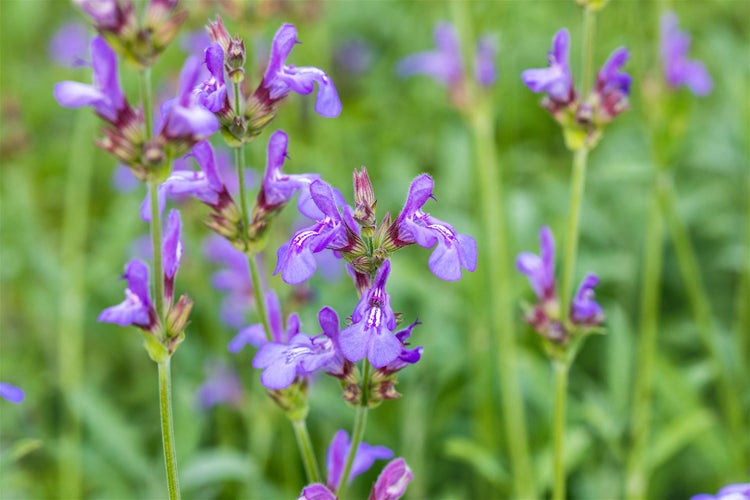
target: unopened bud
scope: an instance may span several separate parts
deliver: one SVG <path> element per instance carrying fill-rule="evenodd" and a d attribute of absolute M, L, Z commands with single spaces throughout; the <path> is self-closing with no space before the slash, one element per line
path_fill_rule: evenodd
<path fill-rule="evenodd" d="M 225 54 L 229 55 L 229 48 L 231 41 L 231 37 L 226 29 L 220 16 L 217 13 L 215 22 L 208 21 L 207 29 L 210 39 L 214 42 L 219 43 Z"/>
<path fill-rule="evenodd" d="M 354 181 L 354 189 L 355 209 L 352 217 L 358 222 L 362 230 L 362 236 L 367 237 L 371 237 L 375 231 L 376 221 L 375 211 L 377 202 L 374 193 L 373 188 L 365 167 L 363 165 L 360 172 L 355 170 L 353 175 Z"/>
<path fill-rule="evenodd" d="M 175 305 L 170 310 L 167 316 L 167 328 L 166 333 L 168 338 L 172 338 L 177 336 L 182 333 L 187 325 L 193 305 L 193 301 L 185 294 L 183 294 Z"/>

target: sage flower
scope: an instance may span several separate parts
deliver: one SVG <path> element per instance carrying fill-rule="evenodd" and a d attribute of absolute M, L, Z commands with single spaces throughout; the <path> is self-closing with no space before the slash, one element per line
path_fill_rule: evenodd
<path fill-rule="evenodd" d="M 665 12 L 661 18 L 661 36 L 660 49 L 666 82 L 670 87 L 675 88 L 684 85 L 694 94 L 698 96 L 705 96 L 711 92 L 713 85 L 712 79 L 702 62 L 689 59 L 688 54 L 691 42 L 690 36 L 678 29 L 678 17 L 672 12 Z"/>
<path fill-rule="evenodd" d="M 24 391 L 20 388 L 11 384 L 4 382 L 0 382 L 0 396 L 10 402 L 18 404 L 24 400 L 25 396 Z"/>

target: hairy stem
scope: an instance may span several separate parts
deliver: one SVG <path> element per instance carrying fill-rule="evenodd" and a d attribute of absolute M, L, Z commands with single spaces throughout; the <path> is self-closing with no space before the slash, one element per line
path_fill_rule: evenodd
<path fill-rule="evenodd" d="M 158 182 L 151 181 L 148 185 L 151 209 L 151 240 L 153 252 L 154 271 L 152 278 L 155 290 L 154 294 L 156 311 L 161 324 L 164 325 L 165 315 L 164 285 L 163 274 L 161 239 L 162 232 L 161 225 L 161 217 L 158 200 Z M 166 335 L 165 331 L 162 335 Z"/>
<path fill-rule="evenodd" d="M 566 495 L 566 486 L 564 456 L 565 425 L 566 409 L 567 384 L 569 367 L 566 361 L 556 360 L 553 362 L 554 368 L 554 388 L 553 433 L 553 500 L 564 500 Z"/>
<path fill-rule="evenodd" d="M 580 214 L 584 193 L 588 154 L 589 150 L 584 146 L 574 152 L 573 170 L 571 184 L 570 202 L 564 259 L 562 284 L 560 292 L 563 315 L 568 317 L 573 278 L 575 271 L 579 233 Z"/>
<path fill-rule="evenodd" d="M 180 498 L 180 494 L 178 478 L 173 422 L 171 388 L 170 358 L 166 358 L 165 360 L 158 363 L 160 410 L 162 437 L 167 477 L 169 500 L 175 500 Z"/>
<path fill-rule="evenodd" d="M 593 84 L 593 53 L 595 25 L 595 11 L 588 7 L 584 9 L 583 32 L 583 37 L 582 57 L 583 65 L 582 74 L 583 78 L 582 89 L 582 95 L 584 99 L 588 96 Z"/>
<path fill-rule="evenodd" d="M 316 483 L 321 481 L 319 469 L 315 456 L 313 446 L 308 431 L 305 418 L 297 420 L 292 420 L 292 422 L 299 451 L 304 465 L 308 483 Z"/>
<path fill-rule="evenodd" d="M 353 465 L 357 450 L 363 439 L 366 426 L 368 409 L 367 407 L 369 395 L 370 364 L 366 358 L 363 363 L 363 374 L 361 386 L 362 392 L 362 400 L 356 411 L 354 427 L 352 432 L 351 443 L 344 469 L 336 489 L 336 498 L 343 498 L 343 494 Z"/>
<path fill-rule="evenodd" d="M 659 311 L 659 287 L 662 270 L 663 252 L 663 221 L 659 205 L 657 187 L 655 187 L 654 194 L 649 213 L 646 230 L 645 253 L 642 279 L 640 335 L 634 391 L 632 405 L 631 424 L 631 443 L 626 472 L 626 498 L 636 499 L 645 497 L 648 473 L 646 459 L 646 450 L 649 434 L 651 410 L 651 395 L 654 369 L 656 357 L 656 340 Z"/>

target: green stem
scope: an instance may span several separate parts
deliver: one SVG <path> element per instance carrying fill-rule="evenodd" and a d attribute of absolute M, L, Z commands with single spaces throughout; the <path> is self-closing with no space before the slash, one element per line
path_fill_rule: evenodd
<path fill-rule="evenodd" d="M 595 12 L 590 8 L 584 8 L 583 33 L 583 39 L 582 58 L 583 64 L 582 75 L 583 73 L 582 94 L 583 98 L 586 99 L 590 91 L 593 84 L 593 53 L 594 41 L 595 19 Z"/>
<path fill-rule="evenodd" d="M 681 275 L 699 334 L 710 356 L 714 371 L 718 377 L 718 394 L 722 409 L 728 421 L 731 435 L 740 436 L 744 435 L 742 411 L 738 403 L 737 394 L 741 393 L 740 388 L 734 389 L 730 370 L 731 364 L 726 361 L 720 346 L 720 336 L 714 325 L 711 305 L 702 280 L 700 268 L 697 257 L 692 247 L 687 229 L 677 209 L 677 202 L 672 179 L 664 175 L 659 178 L 658 189 L 661 209 L 671 235 Z M 734 463 L 742 464 L 742 440 L 736 440 L 735 445 L 729 447 L 735 456 Z"/>
<path fill-rule="evenodd" d="M 486 240 L 484 258 L 490 285 L 488 289 L 491 307 L 485 309 L 498 341 L 498 373 L 505 430 L 512 465 L 515 494 L 523 498 L 536 497 L 527 439 L 526 419 L 518 374 L 518 360 L 515 325 L 512 304 L 512 287 L 509 272 L 510 257 L 508 252 L 506 218 L 504 211 L 503 186 L 496 155 L 492 119 L 492 107 L 478 101 L 473 110 L 471 123 L 475 146 L 480 198 L 483 214 L 484 232 Z"/>
<path fill-rule="evenodd" d="M 139 74 L 141 98 L 141 103 L 144 115 L 145 131 L 145 136 L 148 141 L 153 137 L 153 109 L 152 105 L 153 101 L 152 96 L 151 73 L 150 67 L 149 67 L 142 70 Z"/>
<path fill-rule="evenodd" d="M 257 313 L 263 326 L 266 337 L 269 341 L 273 339 L 272 331 L 271 330 L 266 305 L 264 300 L 265 296 L 260 278 L 260 274 L 256 258 L 256 255 L 248 252 L 247 256 L 252 284 L 253 290 L 253 294 L 257 310 Z"/>
<path fill-rule="evenodd" d="M 68 410 L 62 414 L 61 437 L 66 440 L 65 455 L 59 461 L 58 490 L 61 498 L 81 498 L 81 490 L 81 426 L 76 396 L 81 389 L 84 369 L 84 315 L 86 300 L 86 290 L 85 243 L 88 232 L 93 150 L 88 146 L 93 132 L 93 116 L 87 113 L 79 113 L 75 122 L 68 164 L 65 191 L 65 202 L 62 223 L 60 265 L 61 271 L 58 340 L 58 368 L 59 386 L 64 389 Z"/>
<path fill-rule="evenodd" d="M 370 365 L 366 358 L 363 363 L 363 375 L 361 384 L 362 394 L 361 402 L 356 411 L 354 427 L 352 432 L 351 443 L 344 469 L 336 489 L 336 498 L 343 498 L 343 493 L 347 483 L 358 447 L 363 440 L 367 419 L 369 393 Z"/>
<path fill-rule="evenodd" d="M 567 384 L 569 367 L 567 361 L 553 360 L 555 381 L 553 420 L 553 469 L 554 473 L 553 494 L 553 500 L 564 500 L 566 493 L 566 481 L 564 461 L 564 448 L 565 428 L 566 406 Z"/>
<path fill-rule="evenodd" d="M 589 150 L 584 146 L 574 152 L 573 173 L 572 172 L 569 214 L 566 236 L 562 284 L 560 291 L 562 310 L 565 318 L 568 314 L 577 254 L 581 205 L 583 200 L 588 154 Z"/>
<path fill-rule="evenodd" d="M 631 422 L 631 444 L 626 471 L 626 498 L 638 499 L 646 496 L 648 469 L 646 450 L 649 434 L 651 410 L 651 397 L 654 367 L 656 358 L 656 340 L 659 311 L 659 286 L 662 272 L 663 250 L 663 221 L 658 201 L 658 187 L 655 187 L 647 222 L 644 263 L 642 274 L 640 337 L 638 357 L 637 376 L 635 381 Z"/>
<path fill-rule="evenodd" d="M 315 483 L 320 482 L 320 474 L 316 458 L 315 457 L 312 444 L 306 424 L 306 418 L 298 420 L 292 420 L 294 430 L 297 443 L 304 465 L 308 483 Z"/>
<path fill-rule="evenodd" d="M 161 215 L 159 210 L 158 195 L 158 182 L 150 181 L 148 186 L 151 208 L 151 240 L 153 252 L 154 272 L 152 278 L 155 289 L 155 306 L 158 317 L 162 325 L 164 325 L 165 315 L 164 289 L 161 241 Z M 166 331 L 161 334 L 166 335 Z"/>
<path fill-rule="evenodd" d="M 165 360 L 158 363 L 161 427 L 166 470 L 169 496 L 169 500 L 175 500 L 180 498 L 176 458 L 176 452 L 174 436 L 172 408 L 171 401 L 171 387 L 170 358 L 166 358 Z"/>

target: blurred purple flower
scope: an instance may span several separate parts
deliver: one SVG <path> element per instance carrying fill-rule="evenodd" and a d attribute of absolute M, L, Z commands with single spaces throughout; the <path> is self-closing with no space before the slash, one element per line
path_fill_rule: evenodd
<path fill-rule="evenodd" d="M 50 58 L 58 64 L 65 67 L 73 68 L 87 65 L 86 57 L 91 37 L 85 26 L 81 23 L 77 22 L 67 22 L 60 27 L 55 33 L 51 39 L 48 48 Z"/>
<path fill-rule="evenodd" d="M 476 269 L 477 259 L 477 250 L 476 241 L 470 236 L 456 233 L 450 225 L 422 211 L 422 207 L 430 198 L 434 198 L 432 194 L 434 183 L 433 179 L 426 173 L 416 177 L 412 183 L 403 209 L 389 229 L 390 236 L 397 248 L 415 243 L 425 248 L 436 247 L 429 259 L 430 270 L 438 277 L 444 280 L 453 281 L 460 279 L 462 272 L 462 268 L 472 272 Z"/>
<path fill-rule="evenodd" d="M 132 0 L 73 0 L 90 18 L 93 22 L 97 30 L 116 32 L 133 17 L 134 11 Z"/>
<path fill-rule="evenodd" d="M 555 281 L 555 247 L 553 235 L 549 227 L 543 226 L 540 230 L 539 236 L 540 242 L 540 255 L 538 256 L 529 252 L 524 252 L 519 255 L 516 261 L 517 269 L 528 277 L 531 286 L 538 298 L 542 301 L 548 301 L 557 300 Z"/>
<path fill-rule="evenodd" d="M 333 56 L 335 66 L 338 70 L 351 76 L 360 76 L 367 72 L 372 65 L 373 59 L 372 47 L 366 40 L 359 38 L 354 38 L 345 41 L 338 45 Z"/>
<path fill-rule="evenodd" d="M 603 309 L 594 299 L 594 289 L 599 283 L 599 279 L 594 273 L 589 273 L 584 277 L 571 305 L 571 322 L 585 326 L 596 326 L 602 323 L 604 319 Z"/>
<path fill-rule="evenodd" d="M 220 317 L 227 326 L 234 328 L 238 328 L 245 324 L 253 296 L 253 290 L 249 275 L 249 267 L 246 254 L 236 249 L 226 238 L 213 234 L 208 237 L 204 244 L 204 255 L 212 262 L 225 266 L 224 268 L 214 273 L 211 278 L 212 286 L 218 290 L 226 292 L 220 307 Z"/>
<path fill-rule="evenodd" d="M 661 18 L 661 56 L 664 67 L 665 78 L 669 86 L 675 88 L 685 84 L 693 94 L 700 96 L 705 96 L 711 92 L 713 85 L 712 79 L 702 62 L 688 59 L 688 53 L 691 41 L 690 36 L 678 29 L 678 17 L 672 12 L 665 12 Z"/>
<path fill-rule="evenodd" d="M 270 329 L 272 337 L 271 342 L 287 345 L 292 338 L 300 332 L 300 321 L 298 315 L 294 312 L 287 317 L 286 328 L 284 328 L 281 310 L 278 298 L 273 290 L 266 292 L 266 304 Z M 230 341 L 228 348 L 230 352 L 236 353 L 243 349 L 245 345 L 249 344 L 258 348 L 268 342 L 262 324 L 258 323 L 244 328 Z"/>
<path fill-rule="evenodd" d="M 224 53 L 220 44 L 215 42 L 209 45 L 205 50 L 205 64 L 210 74 L 209 78 L 198 85 L 193 91 L 197 96 L 197 102 L 213 113 L 219 112 L 229 107 L 229 102 L 227 96 L 227 87 L 225 83 L 224 72 Z"/>
<path fill-rule="evenodd" d="M 185 33 L 180 37 L 179 44 L 180 48 L 184 53 L 189 54 L 203 55 L 204 52 L 211 43 L 211 39 L 208 33 L 204 29 L 200 29 L 193 32 Z"/>
<path fill-rule="evenodd" d="M 341 112 L 342 107 L 335 87 L 333 83 L 325 72 L 315 67 L 297 67 L 293 65 L 286 65 L 286 60 L 297 42 L 297 28 L 291 24 L 283 24 L 276 33 L 273 40 L 268 65 L 261 84 L 255 93 L 259 101 L 272 105 L 287 96 L 291 91 L 304 95 L 312 93 L 316 82 L 318 87 L 315 109 L 318 114 L 325 117 L 337 117 Z"/>
<path fill-rule="evenodd" d="M 200 77 L 202 62 L 198 56 L 190 56 L 185 63 L 180 75 L 180 84 L 177 98 L 162 103 L 161 109 L 162 123 L 160 127 L 160 134 L 168 140 L 187 141 L 192 144 L 205 139 L 218 130 L 220 125 L 214 114 L 200 104 L 198 96 L 193 93 Z"/>
<path fill-rule="evenodd" d="M 393 333 L 396 327 L 396 319 L 390 304 L 390 297 L 384 288 L 390 271 L 390 261 L 386 260 L 379 269 L 370 288 L 363 294 L 352 315 L 352 325 L 341 331 L 339 337 L 339 343 L 343 354 L 350 362 L 357 362 L 366 357 L 374 368 L 381 368 L 395 361 L 401 353 L 402 346 L 400 341 Z"/>
<path fill-rule="evenodd" d="M 401 59 L 397 65 L 397 73 L 402 77 L 408 77 L 418 74 L 422 74 L 433 78 L 447 87 L 456 88 L 460 86 L 464 77 L 464 71 L 459 42 L 455 29 L 451 23 L 443 22 L 436 25 L 434 32 L 434 38 L 436 50 L 416 53 Z M 496 52 L 493 40 L 485 36 L 478 41 L 474 70 L 475 77 L 481 85 L 489 86 L 495 83 L 497 76 L 495 61 Z"/>
<path fill-rule="evenodd" d="M 621 46 L 612 53 L 598 74 L 594 92 L 599 104 L 597 107 L 598 117 L 600 121 L 605 122 L 609 121 L 628 108 L 628 97 L 630 93 L 631 78 L 628 74 L 621 71 L 629 56 L 628 50 Z"/>
<path fill-rule="evenodd" d="M 229 404 L 230 406 L 239 407 L 242 401 L 242 387 L 236 372 L 221 361 L 207 365 L 206 372 L 206 379 L 197 390 L 196 397 L 201 408 L 208 409 L 219 404 Z"/>
<path fill-rule="evenodd" d="M 574 101 L 576 97 L 569 62 L 570 35 L 567 29 L 560 29 L 553 38 L 553 48 L 548 54 L 549 68 L 525 70 L 522 74 L 522 80 L 529 89 L 536 93 L 545 92 L 551 101 L 561 105 L 565 105 Z"/>
<path fill-rule="evenodd" d="M 351 442 L 346 431 L 340 430 L 336 432 L 327 452 L 327 486 L 333 491 L 335 491 L 341 479 L 349 452 L 351 448 Z M 393 452 L 385 446 L 374 446 L 362 441 L 357 448 L 354 459 L 347 482 L 351 482 L 354 478 L 370 469 L 376 460 L 381 459 L 388 459 L 393 456 Z"/>
<path fill-rule="evenodd" d="M 11 384 L 3 382 L 0 382 L 0 396 L 10 402 L 18 404 L 24 400 L 25 396 L 24 391 L 20 388 Z"/>
<path fill-rule="evenodd" d="M 288 136 L 283 130 L 277 130 L 270 136 L 267 148 L 266 168 L 261 188 L 258 194 L 257 205 L 267 211 L 272 211 L 286 204 L 299 191 L 298 208 L 304 215 L 313 218 L 320 213 L 316 210 L 312 211 L 308 208 L 311 204 L 309 187 L 312 182 L 320 178 L 320 174 L 284 174 L 281 169 L 287 156 Z"/>
<path fill-rule="evenodd" d="M 289 284 L 299 284 L 310 278 L 318 267 L 314 254 L 327 249 L 338 251 L 348 248 L 351 243 L 348 236 L 356 231 L 356 224 L 351 217 L 351 210 L 345 206 L 343 217 L 337 205 L 337 198 L 332 187 L 321 180 L 315 180 L 310 186 L 310 194 L 313 202 L 320 211 L 321 215 L 315 224 L 298 231 L 292 236 L 291 240 L 280 247 L 277 254 L 277 264 L 274 274 L 281 273 L 283 281 Z"/>
<path fill-rule="evenodd" d="M 750 483 L 740 483 L 738 484 L 734 484 L 728 485 L 720 489 L 716 495 L 706 494 L 700 494 L 692 496 L 690 500 L 750 500 Z"/>
<path fill-rule="evenodd" d="M 93 70 L 93 85 L 70 81 L 65 81 L 55 84 L 54 91 L 54 96 L 61 106 L 74 108 L 86 106 L 93 106 L 99 116 L 103 119 L 115 125 L 119 122 L 121 117 L 130 109 L 121 88 L 117 68 L 117 58 L 115 53 L 101 36 L 96 36 L 91 43 L 91 55 Z"/>
<path fill-rule="evenodd" d="M 397 500 L 403 496 L 408 485 L 413 480 L 413 474 L 403 458 L 397 458 L 387 464 L 379 476 L 372 488 L 369 500 Z"/>

